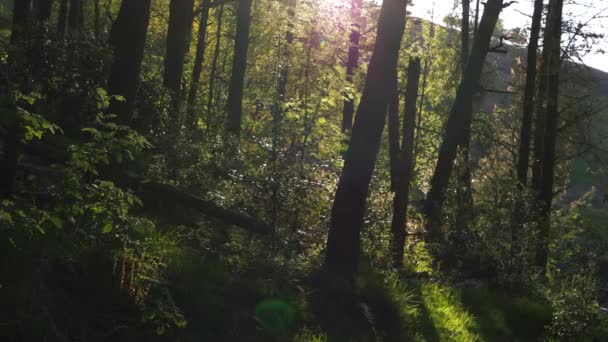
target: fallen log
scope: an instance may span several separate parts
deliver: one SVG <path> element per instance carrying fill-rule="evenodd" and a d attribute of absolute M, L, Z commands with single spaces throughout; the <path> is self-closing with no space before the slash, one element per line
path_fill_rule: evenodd
<path fill-rule="evenodd" d="M 167 184 L 152 182 L 140 183 L 139 189 L 136 193 L 144 203 L 144 207 L 148 206 L 153 207 L 177 207 L 192 210 L 204 215 L 221 221 L 227 224 L 237 226 L 249 231 L 260 234 L 269 234 L 273 230 L 269 225 L 258 219 L 234 210 L 224 208 L 212 202 L 188 193 L 174 186 Z"/>

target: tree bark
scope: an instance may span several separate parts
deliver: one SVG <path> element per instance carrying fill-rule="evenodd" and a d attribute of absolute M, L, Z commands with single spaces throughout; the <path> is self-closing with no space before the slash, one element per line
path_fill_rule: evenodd
<path fill-rule="evenodd" d="M 192 127 L 196 127 L 198 117 L 197 116 L 194 107 L 198 91 L 206 48 L 206 44 L 208 23 L 208 19 L 210 8 L 210 0 L 203 0 L 201 9 L 199 27 L 197 41 L 196 53 L 193 68 L 191 82 L 189 91 L 187 107 L 190 118 L 189 120 Z"/>
<path fill-rule="evenodd" d="M 514 267 L 515 274 L 521 274 L 523 267 L 521 256 L 522 247 L 521 242 L 522 226 L 524 222 L 522 221 L 525 216 L 523 192 L 527 185 L 528 172 L 530 165 L 530 152 L 531 136 L 536 86 L 537 66 L 537 55 L 541 26 L 543 7 L 543 0 L 535 0 L 530 36 L 527 52 L 526 79 L 525 83 L 522 122 L 520 134 L 520 141 L 517 168 L 517 184 L 518 196 L 517 194 L 512 220 L 512 230 L 511 261 Z"/>
<path fill-rule="evenodd" d="M 442 209 L 445 198 L 445 193 L 448 186 L 459 143 L 470 128 L 470 124 L 472 117 L 472 104 L 474 92 L 479 88 L 480 77 L 495 26 L 502 8 L 503 0 L 489 0 L 486 4 L 482 17 L 477 38 L 474 43 L 465 74 L 458 88 L 456 97 L 447 122 L 443 141 L 440 148 L 437 164 L 431 182 L 431 187 L 424 208 L 424 213 L 427 219 L 429 240 L 435 242 L 442 242 L 445 238 L 441 228 L 441 221 Z"/>
<path fill-rule="evenodd" d="M 550 225 L 550 219 L 552 206 L 555 162 L 557 138 L 557 130 L 559 118 L 559 76 L 561 64 L 561 50 L 562 18 L 563 0 L 551 0 L 549 7 L 547 30 L 545 35 L 544 48 L 548 50 L 547 71 L 547 98 L 545 144 L 544 145 L 545 150 L 543 158 L 542 176 L 541 193 L 540 191 L 541 214 L 540 218 L 536 265 L 546 270 L 548 258 L 548 252 Z"/>
<path fill-rule="evenodd" d="M 228 116 L 227 123 L 227 129 L 236 135 L 240 135 L 242 123 L 242 109 L 243 91 L 245 75 L 247 63 L 247 53 L 249 46 L 249 34 L 251 23 L 251 14 L 252 0 L 239 0 L 237 6 L 237 22 L 234 53 L 233 58 L 231 79 L 230 80 L 227 104 L 227 112 Z"/>
<path fill-rule="evenodd" d="M 361 14 L 362 0 L 352 0 L 351 5 L 351 13 L 350 11 L 351 24 L 350 43 L 348 53 L 348 58 L 346 66 L 346 81 L 352 86 L 354 73 L 359 64 L 359 47 L 361 32 Z M 354 100 L 350 94 L 346 94 L 343 106 L 342 132 L 350 131 L 352 127 L 355 106 L 354 105 Z"/>
<path fill-rule="evenodd" d="M 170 5 L 169 21 L 166 44 L 166 49 L 164 65 L 164 85 L 172 92 L 172 96 L 180 97 L 181 84 L 183 76 L 185 57 L 187 51 L 189 27 L 192 25 L 194 0 L 171 0 Z"/>
<path fill-rule="evenodd" d="M 462 11 L 461 34 L 461 49 L 460 58 L 461 72 L 464 78 L 465 69 L 467 65 L 469 50 L 470 18 L 470 0 L 462 0 Z"/>
<path fill-rule="evenodd" d="M 57 32 L 60 37 L 63 37 L 65 34 L 67 22 L 67 18 L 69 9 L 69 1 L 67 0 L 60 0 L 60 5 L 58 15 Z"/>
<path fill-rule="evenodd" d="M 108 91 L 110 95 L 119 95 L 124 97 L 125 101 L 112 100 L 110 105 L 109 112 L 117 115 L 122 123 L 129 123 L 134 106 L 138 88 L 141 69 L 150 14 L 151 0 L 123 0 L 119 13 L 112 27 L 110 38 L 110 44 L 113 50 L 113 61 L 108 82 Z"/>
<path fill-rule="evenodd" d="M 83 0 L 70 0 L 70 3 L 68 19 L 68 27 L 70 34 L 76 35 L 81 34 L 84 30 L 84 15 Z"/>
<path fill-rule="evenodd" d="M 209 78 L 209 90 L 207 106 L 207 113 L 211 113 L 213 103 L 216 77 L 217 67 L 221 46 L 222 23 L 223 17 L 223 10 L 225 6 L 221 5 L 216 13 L 217 23 L 216 33 L 215 38 L 215 46 L 214 51 Z"/>
<path fill-rule="evenodd" d="M 336 193 L 331 215 L 331 224 L 328 237 L 324 266 L 326 273 L 352 290 L 354 286 L 354 277 L 358 268 L 360 249 L 360 234 L 366 207 L 365 203 L 386 117 L 386 110 L 390 95 L 391 78 L 397 65 L 400 46 L 405 24 L 405 0 L 385 0 L 382 4 L 379 18 L 376 42 L 368 70 L 367 78 L 352 133 L 352 139 L 345 157 L 345 162 Z"/>
<path fill-rule="evenodd" d="M 396 170 L 398 174 L 395 178 L 396 186 L 393 202 L 392 235 L 391 249 L 394 267 L 398 269 L 403 267 L 405 240 L 407 232 L 407 214 L 411 179 L 413 174 L 414 161 L 414 138 L 416 121 L 418 93 L 421 71 L 421 63 L 420 58 L 413 58 L 409 60 L 408 71 L 408 75 L 405 102 L 404 120 L 402 128 L 403 141 L 400 148 L 399 157 L 399 164 Z"/>
<path fill-rule="evenodd" d="M 35 0 L 34 4 L 35 8 L 36 17 L 39 24 L 43 24 L 47 22 L 49 19 L 51 15 L 53 0 Z"/>
<path fill-rule="evenodd" d="M 31 0 L 14 0 L 13 14 L 13 18 L 11 35 L 10 42 L 13 46 L 19 43 L 23 39 L 28 28 L 28 23 L 31 17 L 32 5 Z"/>

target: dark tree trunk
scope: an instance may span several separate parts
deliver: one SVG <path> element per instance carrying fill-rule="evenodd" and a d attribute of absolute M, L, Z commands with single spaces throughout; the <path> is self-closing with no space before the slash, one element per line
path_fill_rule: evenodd
<path fill-rule="evenodd" d="M 534 120 L 534 139 L 533 150 L 532 173 L 531 188 L 536 196 L 540 193 L 543 172 L 542 171 L 543 164 L 542 162 L 545 149 L 544 146 L 545 142 L 546 110 L 547 94 L 548 50 L 543 47 L 543 50 L 540 63 L 541 63 L 539 72 L 540 76 L 538 83 L 538 94 L 535 105 L 536 107 L 536 116 Z"/>
<path fill-rule="evenodd" d="M 352 0 L 351 5 L 351 12 L 350 16 L 351 20 L 351 24 L 350 43 L 348 53 L 348 58 L 346 66 L 346 79 L 349 84 L 352 84 L 355 70 L 359 67 L 359 47 L 361 32 L 361 14 L 362 0 Z M 347 94 L 347 98 L 344 100 L 343 109 L 343 115 L 342 128 L 343 132 L 351 130 L 353 121 L 354 111 L 354 100 L 350 94 Z"/>
<path fill-rule="evenodd" d="M 133 111 L 138 87 L 150 13 L 151 0 L 123 0 L 119 13 L 112 27 L 110 38 L 110 44 L 113 49 L 113 61 L 108 82 L 108 91 L 110 95 L 120 95 L 124 97 L 125 101 L 112 100 L 110 105 L 109 112 L 118 115 L 120 121 L 124 123 L 130 123 L 131 116 Z"/>
<path fill-rule="evenodd" d="M 64 37 L 66 29 L 67 21 L 69 6 L 69 1 L 67 0 L 60 0 L 60 3 L 58 15 L 57 32 L 60 37 Z"/>
<path fill-rule="evenodd" d="M 242 109 L 243 91 L 245 75 L 247 64 L 247 53 L 249 46 L 249 34 L 251 23 L 251 14 L 252 0 L 238 0 L 237 5 L 237 19 L 235 43 L 234 53 L 232 67 L 232 72 L 229 87 L 227 106 L 227 126 L 228 130 L 238 136 L 240 134 L 242 123 Z"/>
<path fill-rule="evenodd" d="M 474 38 L 476 38 L 478 33 L 479 25 L 479 20 L 480 4 L 480 0 L 476 0 L 475 16 L 474 21 Z"/>
<path fill-rule="evenodd" d="M 424 208 L 424 213 L 427 217 L 429 240 L 438 242 L 443 241 L 445 237 L 441 229 L 442 208 L 445 198 L 445 193 L 449 183 L 454 161 L 456 157 L 459 143 L 470 128 L 470 124 L 472 116 L 472 104 L 474 92 L 478 90 L 482 68 L 486 58 L 494 29 L 502 8 L 503 0 L 489 0 L 486 4 L 481 20 L 477 39 L 475 39 L 466 71 L 458 89 L 457 94 L 446 125 L 444 136 L 440 149 L 437 164 L 431 182 L 431 187 Z"/>
<path fill-rule="evenodd" d="M 360 233 L 365 212 L 365 204 L 386 118 L 386 108 L 390 99 L 391 85 L 391 78 L 397 65 L 400 45 L 404 29 L 406 4 L 404 0 L 385 0 L 382 4 L 379 18 L 376 42 L 368 70 L 367 78 L 353 128 L 351 142 L 345 157 L 345 162 L 336 193 L 331 215 L 331 224 L 328 237 L 324 267 L 326 274 L 352 289 L 359 262 L 360 248 Z"/>
<path fill-rule="evenodd" d="M 512 220 L 512 232 L 511 261 L 514 267 L 515 274 L 520 274 L 523 270 L 521 255 L 522 247 L 521 245 L 523 220 L 525 216 L 523 192 L 527 185 L 527 180 L 529 167 L 531 136 L 534 106 L 534 100 L 536 88 L 537 64 L 537 55 L 541 26 L 543 7 L 543 0 L 535 0 L 534 7 L 527 58 L 526 75 L 522 121 L 517 169 L 517 189 L 519 194 L 516 199 Z"/>
<path fill-rule="evenodd" d="M 410 187 L 410 183 L 413 173 L 414 161 L 414 138 L 416 121 L 418 93 L 421 71 L 421 63 L 420 58 L 413 58 L 409 60 L 407 85 L 405 99 L 405 103 L 404 120 L 402 129 L 403 139 L 400 149 L 399 156 L 399 164 L 396 170 L 399 174 L 395 178 L 396 186 L 393 203 L 392 234 L 391 248 L 394 267 L 399 269 L 403 267 L 404 252 L 405 240 L 407 232 L 407 215 Z"/>
<path fill-rule="evenodd" d="M 34 4 L 35 6 L 35 11 L 38 23 L 42 24 L 46 23 L 49 19 L 51 15 L 53 0 L 35 0 Z"/>
<path fill-rule="evenodd" d="M 81 34 L 84 29 L 84 15 L 83 0 L 70 0 L 68 23 L 69 32 L 72 34 Z"/>
<path fill-rule="evenodd" d="M 471 175 L 470 158 L 469 154 L 471 135 L 470 129 L 466 129 L 458 146 L 458 166 L 457 171 L 458 177 L 458 181 L 456 193 L 457 198 L 456 207 L 456 219 L 455 228 L 461 229 L 469 224 L 472 219 L 473 204 Z M 462 6 L 463 10 L 462 15 L 461 40 L 461 55 L 460 57 L 462 77 L 464 77 L 469 56 L 470 16 L 470 0 L 462 0 Z M 470 127 L 470 122 L 466 122 L 465 127 Z M 472 101 L 470 104 L 471 108 L 466 110 L 472 111 Z"/>
<path fill-rule="evenodd" d="M 100 10 L 100 7 L 99 0 L 94 0 L 94 35 L 96 39 L 99 39 L 101 34 Z"/>
<path fill-rule="evenodd" d="M 32 5 L 31 0 L 15 0 L 13 10 L 13 18 L 11 36 L 10 41 L 11 45 L 16 45 L 23 39 L 28 28 L 28 23 L 31 17 Z"/>
<path fill-rule="evenodd" d="M 214 51 L 209 78 L 209 90 L 207 106 L 207 113 L 211 113 L 213 103 L 216 77 L 217 67 L 221 46 L 222 23 L 223 17 L 223 10 L 224 6 L 222 4 L 218 10 L 216 14 L 217 21 L 217 25 L 215 39 L 215 46 Z"/>
<path fill-rule="evenodd" d="M 469 26 L 470 18 L 470 0 L 462 0 L 462 5 L 461 40 L 461 48 L 460 57 L 461 73 L 464 75 L 467 64 L 468 57 L 469 51 L 469 38 L 470 30 Z"/>
<path fill-rule="evenodd" d="M 544 49 L 548 49 L 547 72 L 547 99 L 544 153 L 543 159 L 541 191 L 540 192 L 541 214 L 540 218 L 536 265 L 545 270 L 547 265 L 551 211 L 552 207 L 555 163 L 556 157 L 557 131 L 559 116 L 559 77 L 561 62 L 561 50 L 562 16 L 563 0 L 552 0 L 549 5 L 549 9 L 547 29 L 545 36 Z"/>
<path fill-rule="evenodd" d="M 0 198 L 8 197 L 14 193 L 15 189 L 15 185 L 20 146 L 20 142 L 22 135 L 21 123 L 17 114 L 15 114 L 14 117 L 7 119 L 6 127 L 8 132 L 4 139 L 3 154 L 3 158 L 0 162 Z"/>
<path fill-rule="evenodd" d="M 400 137 L 399 128 L 400 124 L 399 111 L 399 97 L 398 74 L 397 68 L 395 69 L 391 81 L 390 99 L 388 105 L 388 131 L 390 174 L 390 184 L 392 193 L 397 191 L 397 179 L 399 178 L 400 150 Z"/>
<path fill-rule="evenodd" d="M 288 81 L 289 73 L 289 69 L 290 47 L 293 42 L 294 38 L 293 30 L 294 26 L 295 14 L 296 0 L 287 0 L 288 12 L 288 18 L 287 31 L 285 35 L 285 43 L 280 59 L 280 66 L 277 91 L 277 96 L 279 103 L 284 102 L 285 98 Z"/>
<path fill-rule="evenodd" d="M 165 61 L 164 62 L 164 85 L 172 92 L 172 96 L 180 96 L 181 85 L 183 76 L 185 59 L 188 43 L 188 38 L 192 23 L 194 0 L 171 0 L 170 5 L 169 22 L 167 35 Z"/>
<path fill-rule="evenodd" d="M 191 82 L 188 97 L 188 112 L 190 116 L 189 120 L 192 127 L 196 126 L 198 118 L 195 111 L 194 107 L 198 91 L 206 48 L 206 44 L 208 23 L 208 19 L 210 8 L 210 0 L 203 0 L 200 16 L 199 28 L 198 32 L 196 52 L 193 68 Z"/>

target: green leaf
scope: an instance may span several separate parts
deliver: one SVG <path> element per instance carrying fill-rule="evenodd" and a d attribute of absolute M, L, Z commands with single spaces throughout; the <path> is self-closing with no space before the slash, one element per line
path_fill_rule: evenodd
<path fill-rule="evenodd" d="M 107 234 L 111 232 L 113 228 L 113 222 L 111 221 L 106 221 L 103 225 L 101 230 L 102 234 Z"/>
<path fill-rule="evenodd" d="M 59 218 L 55 216 L 51 216 L 49 219 L 50 222 L 58 229 L 62 229 L 63 227 L 62 220 Z"/>

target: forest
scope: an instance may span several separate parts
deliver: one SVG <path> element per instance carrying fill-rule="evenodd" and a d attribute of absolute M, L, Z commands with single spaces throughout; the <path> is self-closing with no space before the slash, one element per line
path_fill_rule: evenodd
<path fill-rule="evenodd" d="M 608 341 L 608 58 L 608 0 L 567 0 L 0 0 L 0 342 L 50 341 L 296 341 Z"/>

